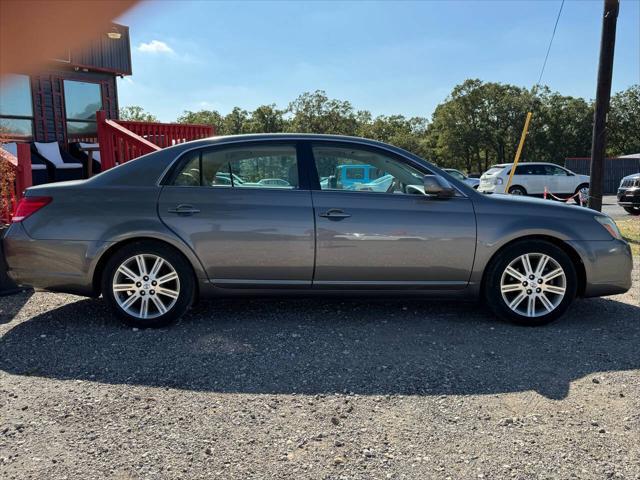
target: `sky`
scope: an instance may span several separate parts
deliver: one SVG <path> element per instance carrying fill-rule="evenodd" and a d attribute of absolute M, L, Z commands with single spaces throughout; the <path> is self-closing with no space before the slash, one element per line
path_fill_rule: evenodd
<path fill-rule="evenodd" d="M 120 106 L 139 105 L 165 122 L 173 121 L 185 110 L 215 109 L 226 115 L 235 105 L 250 111 L 260 105 L 273 103 L 282 108 L 305 91 L 325 90 L 329 97 L 350 101 L 356 109 L 369 110 L 375 115 L 399 114 L 430 117 L 435 107 L 445 99 L 455 85 L 471 77 L 530 88 L 537 82 L 561 0 L 517 1 L 237 1 L 160 1 L 143 2 L 116 20 L 130 27 L 133 75 L 118 80 Z M 601 0 L 567 1 L 564 6 L 542 83 L 563 94 L 591 99 L 595 96 L 603 4 Z M 640 82 L 640 0 L 620 0 L 612 90 L 620 91 Z"/>

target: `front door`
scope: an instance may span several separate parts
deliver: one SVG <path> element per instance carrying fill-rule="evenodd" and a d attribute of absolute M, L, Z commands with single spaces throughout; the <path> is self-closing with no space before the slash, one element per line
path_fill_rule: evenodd
<path fill-rule="evenodd" d="M 296 144 L 263 143 L 212 148 L 187 153 L 161 192 L 158 208 L 162 221 L 193 249 L 204 266 L 211 282 L 222 286 L 307 286 L 311 284 L 314 260 L 314 223 L 310 192 L 299 183 Z"/>
<path fill-rule="evenodd" d="M 362 164 L 377 167 L 381 177 L 393 179 L 379 187 L 370 183 L 352 186 L 347 189 L 333 187 L 331 182 L 320 183 L 321 189 L 313 191 L 313 203 L 316 221 L 316 261 L 314 287 L 356 286 L 368 288 L 397 286 L 402 287 L 445 289 L 463 288 L 467 285 L 474 260 L 476 237 L 475 217 L 472 202 L 462 194 L 447 200 L 438 200 L 408 193 L 407 185 L 422 185 L 424 173 L 400 158 L 381 150 L 358 146 L 321 142 L 311 145 L 318 177 L 328 177 L 345 165 Z"/>

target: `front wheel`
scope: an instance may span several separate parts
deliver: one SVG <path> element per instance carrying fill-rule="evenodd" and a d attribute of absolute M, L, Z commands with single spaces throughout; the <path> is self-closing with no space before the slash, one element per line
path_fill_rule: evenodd
<path fill-rule="evenodd" d="M 484 284 L 484 296 L 487 304 L 498 317 L 518 324 L 534 326 L 546 324 L 558 318 L 564 314 L 575 297 L 577 290 L 577 275 L 572 261 L 564 251 L 555 245 L 544 241 L 532 240 L 519 242 L 505 248 L 489 265 Z"/>
<path fill-rule="evenodd" d="M 580 205 L 580 197 L 581 199 L 582 197 L 583 201 L 588 201 L 589 195 L 589 184 L 582 184 L 577 188 L 575 192 L 576 196 L 574 198 L 574 202 L 579 205 Z"/>
<path fill-rule="evenodd" d="M 117 251 L 108 261 L 104 270 L 102 289 L 103 295 L 114 312 L 128 325 L 142 328 L 166 326 L 184 314 L 191 304 L 194 295 L 195 283 L 191 267 L 185 259 L 171 247 L 157 242 L 137 242 L 128 245 Z"/>
<path fill-rule="evenodd" d="M 623 207 L 625 211 L 632 215 L 640 215 L 640 206 L 631 206 L 627 207 Z"/>

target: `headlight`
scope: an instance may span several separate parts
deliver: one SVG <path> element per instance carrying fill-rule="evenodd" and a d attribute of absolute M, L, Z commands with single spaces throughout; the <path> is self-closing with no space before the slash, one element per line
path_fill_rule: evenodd
<path fill-rule="evenodd" d="M 496 185 L 500 185 L 503 184 L 503 179 L 501 178 L 496 178 L 495 183 Z"/>
<path fill-rule="evenodd" d="M 622 236 L 616 224 L 610 217 L 606 216 L 595 216 L 594 219 L 600 223 L 608 232 L 613 238 L 617 239 L 622 240 Z"/>

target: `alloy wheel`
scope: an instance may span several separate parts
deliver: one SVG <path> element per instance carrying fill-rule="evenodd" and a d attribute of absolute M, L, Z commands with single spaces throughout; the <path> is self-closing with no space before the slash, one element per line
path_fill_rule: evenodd
<path fill-rule="evenodd" d="M 543 316 L 555 310 L 562 301 L 565 295 L 567 287 L 567 278 L 562 266 L 552 257 L 542 253 L 528 253 L 519 256 L 509 263 L 502 274 L 500 282 L 500 288 L 503 300 L 512 311 L 520 315 L 531 318 Z"/>
<path fill-rule="evenodd" d="M 116 270 L 112 283 L 113 296 L 120 307 L 128 314 L 139 319 L 153 319 L 165 314 L 174 306 L 180 296 L 180 282 L 178 274 L 173 266 L 165 259 L 157 255 L 149 254 L 139 254 L 125 260 Z"/>

